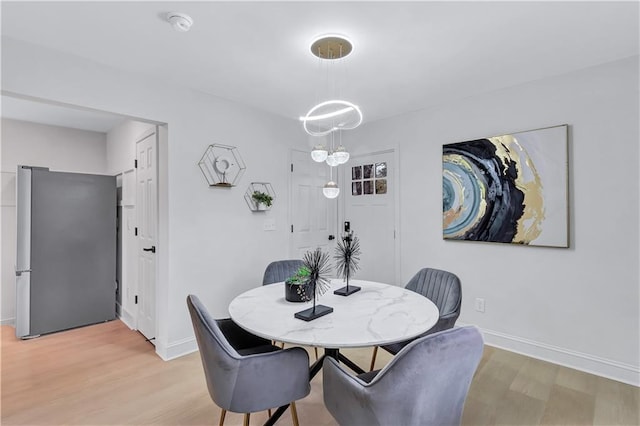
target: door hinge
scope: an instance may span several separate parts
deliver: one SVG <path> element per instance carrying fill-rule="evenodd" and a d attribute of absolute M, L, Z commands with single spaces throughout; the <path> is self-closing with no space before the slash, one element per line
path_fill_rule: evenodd
<path fill-rule="evenodd" d="M 137 236 L 138 236 L 138 229 L 136 226 L 134 229 L 134 235 Z"/>
<path fill-rule="evenodd" d="M 138 295 L 135 295 L 134 300 L 134 304 L 138 304 Z"/>
<path fill-rule="evenodd" d="M 291 164 L 291 172 L 293 172 L 294 167 L 292 162 Z"/>
<path fill-rule="evenodd" d="M 136 168 L 137 170 L 138 165 L 138 161 L 136 158 L 134 161 L 134 168 Z"/>
<path fill-rule="evenodd" d="M 292 223 L 291 228 L 291 233 L 295 232 L 294 231 L 294 227 Z"/>

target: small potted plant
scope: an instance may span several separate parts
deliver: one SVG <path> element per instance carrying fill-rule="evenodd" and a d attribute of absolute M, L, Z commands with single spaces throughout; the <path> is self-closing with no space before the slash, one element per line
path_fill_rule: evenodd
<path fill-rule="evenodd" d="M 267 210 L 272 205 L 273 197 L 265 192 L 257 191 L 252 192 L 252 198 L 256 205 L 257 210 Z"/>
<path fill-rule="evenodd" d="M 288 278 L 285 282 L 285 297 L 287 301 L 294 302 L 307 302 L 312 299 L 313 291 L 310 280 L 311 271 L 305 266 L 301 266 L 294 275 Z"/>

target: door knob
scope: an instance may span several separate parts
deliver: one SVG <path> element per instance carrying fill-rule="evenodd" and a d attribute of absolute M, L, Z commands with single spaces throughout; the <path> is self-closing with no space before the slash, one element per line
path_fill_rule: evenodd
<path fill-rule="evenodd" d="M 333 235 L 329 235 L 328 240 L 329 240 L 331 241 L 335 239 L 335 236 Z"/>
<path fill-rule="evenodd" d="M 156 247 L 154 246 L 153 246 L 149 248 L 143 248 L 143 251 L 149 251 L 153 253 L 157 252 L 156 251 Z"/>

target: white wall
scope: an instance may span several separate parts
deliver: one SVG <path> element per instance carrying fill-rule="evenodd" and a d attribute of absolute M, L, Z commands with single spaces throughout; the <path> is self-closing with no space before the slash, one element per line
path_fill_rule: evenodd
<path fill-rule="evenodd" d="M 140 136 L 154 125 L 147 123 L 131 120 L 127 120 L 119 125 L 111 129 L 107 133 L 107 168 L 110 174 L 115 175 L 134 168 L 133 160 L 136 158 L 135 145 Z"/>
<path fill-rule="evenodd" d="M 107 167 L 106 154 L 106 134 L 102 133 L 33 123 L 3 118 L 1 131 L 2 213 L 2 261 L 0 318 L 3 324 L 12 323 L 15 317 L 15 276 L 14 272 L 16 245 L 15 178 L 17 165 L 43 166 L 55 171 L 102 174 L 106 174 Z"/>
<path fill-rule="evenodd" d="M 426 266 L 450 270 L 459 275 L 463 284 L 462 323 L 478 324 L 491 343 L 636 384 L 640 383 L 639 268 L 638 160 L 639 156 L 638 57 L 454 102 L 441 108 L 404 115 L 362 126 L 349 135 L 349 146 L 354 152 L 400 146 L 401 275 L 404 283 L 419 269 Z M 570 249 L 560 249 L 442 240 L 442 144 L 449 143 L 560 124 L 569 124 L 570 192 Z M 486 313 L 474 311 L 474 300 L 478 297 L 486 299 Z"/>
<path fill-rule="evenodd" d="M 168 142 L 160 144 L 160 243 L 158 249 L 158 322 L 157 352 L 166 359 L 196 348 L 186 308 L 186 297 L 190 292 L 199 295 L 215 316 L 228 316 L 227 304 L 238 294 L 260 283 L 264 269 L 272 259 L 288 257 L 287 209 L 288 199 L 289 147 L 301 145 L 306 148 L 307 140 L 296 121 L 288 120 L 207 95 L 127 73 L 76 57 L 3 37 L 2 44 L 2 78 L 3 90 L 28 96 L 72 104 L 168 124 Z M 208 188 L 197 164 L 206 147 L 214 142 L 237 146 L 247 165 L 247 170 L 239 186 L 231 189 Z M 267 181 L 272 183 L 278 196 L 272 209 L 265 213 L 251 213 L 242 197 L 246 188 L 251 181 Z M 277 231 L 263 232 L 262 227 L 265 217 L 274 218 Z"/>
<path fill-rule="evenodd" d="M 2 154 L 1 167 L 3 172 L 11 172 L 15 173 L 17 164 L 48 167 L 52 170 L 83 173 L 107 174 L 106 139 L 106 133 L 96 132 L 41 124 L 2 118 Z"/>

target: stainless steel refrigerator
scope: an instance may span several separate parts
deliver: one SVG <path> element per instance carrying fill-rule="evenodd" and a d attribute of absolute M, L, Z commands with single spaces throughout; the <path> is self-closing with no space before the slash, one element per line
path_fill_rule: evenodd
<path fill-rule="evenodd" d="M 25 166 L 18 166 L 17 177 L 16 335 L 21 338 L 29 338 L 44 334 L 115 319 L 116 289 L 116 212 L 117 206 L 116 181 L 114 176 L 96 175 L 50 171 L 46 168 Z"/>

